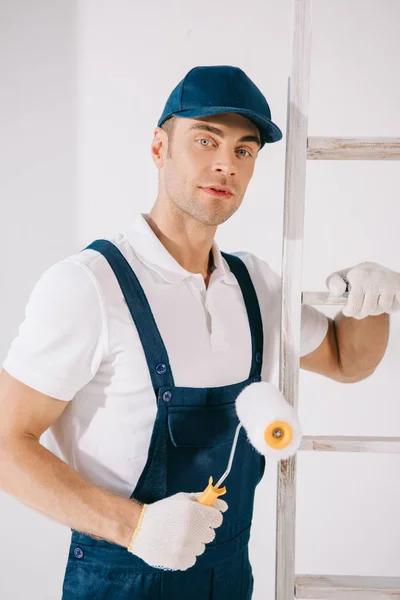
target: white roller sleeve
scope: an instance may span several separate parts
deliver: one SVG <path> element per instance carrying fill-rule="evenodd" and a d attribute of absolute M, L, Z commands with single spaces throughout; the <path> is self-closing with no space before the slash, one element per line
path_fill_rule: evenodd
<path fill-rule="evenodd" d="M 260 454 L 276 460 L 284 460 L 297 452 L 302 438 L 300 425 L 297 413 L 292 406 L 288 403 L 279 389 L 267 382 L 256 382 L 246 387 L 238 396 L 236 402 L 236 412 L 247 434 L 249 441 Z M 284 421 L 292 427 L 293 433 L 293 438 L 291 442 L 286 448 L 278 449 L 271 448 L 264 440 L 264 432 L 267 426 L 274 421 Z"/>

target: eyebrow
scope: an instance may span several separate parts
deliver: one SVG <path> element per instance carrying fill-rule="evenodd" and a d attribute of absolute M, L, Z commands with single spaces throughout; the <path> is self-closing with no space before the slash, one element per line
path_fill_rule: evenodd
<path fill-rule="evenodd" d="M 209 125 L 205 124 L 193 124 L 187 131 L 196 130 L 204 130 L 218 135 L 223 138 L 225 137 L 225 133 L 220 129 L 214 126 Z M 242 137 L 237 141 L 242 142 L 256 142 L 261 148 L 261 141 L 259 137 L 254 135 L 249 134 Z"/>

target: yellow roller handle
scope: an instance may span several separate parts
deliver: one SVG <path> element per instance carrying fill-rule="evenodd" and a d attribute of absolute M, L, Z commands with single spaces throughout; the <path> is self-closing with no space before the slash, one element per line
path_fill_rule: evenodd
<path fill-rule="evenodd" d="M 198 501 L 204 505 L 208 506 L 212 506 L 217 498 L 222 495 L 226 494 L 226 487 L 221 488 L 217 488 L 212 485 L 213 481 L 212 475 L 209 479 L 209 484 L 200 497 Z"/>

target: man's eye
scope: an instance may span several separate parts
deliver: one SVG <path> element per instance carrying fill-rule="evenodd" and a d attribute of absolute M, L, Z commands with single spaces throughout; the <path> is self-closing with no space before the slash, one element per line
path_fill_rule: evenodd
<path fill-rule="evenodd" d="M 208 147 L 207 143 L 212 144 L 211 140 L 209 140 L 205 138 L 201 138 L 196 141 L 200 142 L 200 145 L 203 145 L 204 147 Z M 244 149 L 239 149 L 238 152 L 243 152 L 247 153 L 248 156 L 251 156 L 250 152 Z M 206 142 L 206 144 L 202 144 L 202 142 Z"/>

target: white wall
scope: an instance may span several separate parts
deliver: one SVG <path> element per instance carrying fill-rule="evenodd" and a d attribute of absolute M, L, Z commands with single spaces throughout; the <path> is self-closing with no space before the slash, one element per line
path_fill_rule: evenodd
<path fill-rule="evenodd" d="M 0 259 L 1 276 L 0 311 L 0 356 L 3 360 L 23 318 L 25 305 L 35 281 L 50 264 L 83 248 L 95 238 L 124 229 L 138 211 L 146 212 L 155 200 L 158 174 L 150 158 L 151 135 L 170 91 L 193 65 L 230 64 L 242 67 L 266 94 L 276 124 L 286 130 L 286 102 L 291 44 L 291 4 L 290 0 L 216 1 L 204 0 L 200 6 L 182 0 L 137 2 L 125 0 L 2 0 L 0 7 L 2 86 L 2 103 Z M 400 518 L 400 457 L 393 455 L 299 454 L 298 489 L 297 572 L 306 573 L 400 575 Z M 395 0 L 318 0 L 314 6 L 312 68 L 309 135 L 400 136 L 399 34 L 400 4 Z M 308 162 L 303 289 L 323 291 L 326 278 L 332 271 L 372 259 L 400 271 L 398 234 L 400 174 L 397 162 Z M 305 434 L 400 435 L 400 414 L 397 379 L 400 344 L 400 315 L 393 317 L 389 349 L 377 372 L 368 380 L 348 387 L 302 371 L 300 387 L 300 416 Z M 59 597 L 68 549 L 69 530 L 29 509 L 4 493 L 0 493 L 0 599 L 54 600 Z M 219 229 L 217 241 L 226 252 L 240 249 L 256 252 L 280 272 L 285 141 L 264 148 L 240 212 Z M 272 600 L 274 585 L 274 516 L 276 471 L 271 464 L 258 490 L 251 551 L 255 580 L 254 600 Z"/>

